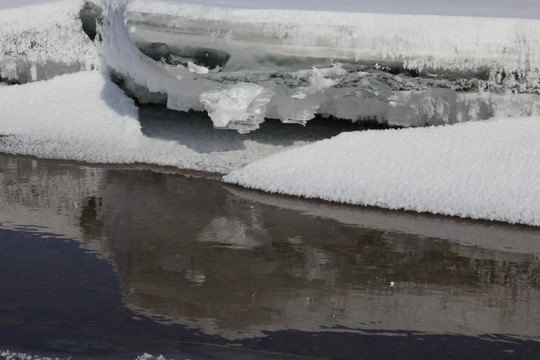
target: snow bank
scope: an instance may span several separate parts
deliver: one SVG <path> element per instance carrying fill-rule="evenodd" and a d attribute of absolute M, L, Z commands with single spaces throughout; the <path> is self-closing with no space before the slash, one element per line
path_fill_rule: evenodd
<path fill-rule="evenodd" d="M 401 209 L 480 219 L 496 220 L 540 226 L 540 144 L 537 139 L 540 132 L 540 117 L 517 119 L 495 119 L 490 121 L 429 128 L 348 133 L 296 149 L 283 152 L 251 164 L 240 170 L 232 172 L 224 177 L 224 181 L 270 192 L 355 204 L 375 206 L 392 209 Z"/>
<path fill-rule="evenodd" d="M 79 13 L 83 5 L 83 0 L 49 2 L 32 6 L 5 9 L 0 12 L 0 81 L 4 80 L 21 83 L 51 78 L 57 75 L 84 70 L 98 68 L 100 64 L 100 56 L 97 48 L 83 32 L 79 17 Z M 8 2 L 2 6 L 10 6 Z"/>
<path fill-rule="evenodd" d="M 235 132 L 225 132 L 208 128 L 203 115 L 184 115 L 182 119 L 178 119 L 178 114 L 154 108 L 150 109 L 142 108 L 140 112 L 145 129 L 144 134 L 141 130 L 137 106 L 119 88 L 97 71 L 60 76 L 51 80 L 20 85 L 0 87 L 0 152 L 31 155 L 46 158 L 76 160 L 94 163 L 145 163 L 225 174 L 235 169 L 284 149 L 300 146 L 324 138 L 329 132 L 298 128 L 286 131 L 277 126 L 269 126 L 259 134 L 242 135 Z"/>
<path fill-rule="evenodd" d="M 281 130 L 260 136 L 201 134 L 189 136 L 165 134 L 170 125 L 155 131 L 159 136 L 142 133 L 135 104 L 105 76 L 93 70 L 20 86 L 0 86 L 0 152 L 93 162 L 130 163 L 137 162 L 224 173 L 247 166 L 224 177 L 229 182 L 270 191 L 343 202 L 540 225 L 538 175 L 539 149 L 535 144 L 540 122 L 540 21 L 528 19 L 376 14 L 327 11 L 349 2 L 342 1 L 326 5 L 321 1 L 314 2 L 317 11 L 302 10 L 302 0 L 280 9 L 261 10 L 262 2 L 226 1 L 218 6 L 211 0 L 201 4 L 132 0 L 100 0 L 103 13 L 102 45 L 98 48 L 82 31 L 79 15 L 83 0 L 53 2 L 16 9 L 6 3 L 0 14 L 0 79 L 18 83 L 51 78 L 59 74 L 98 67 L 102 60 L 140 100 L 165 99 L 169 108 L 177 110 L 207 110 L 217 128 L 233 128 L 243 133 L 259 128 L 264 118 L 275 118 L 287 123 L 305 124 L 318 113 L 353 120 L 369 119 L 404 126 L 448 124 L 499 117 L 485 123 L 423 129 L 348 134 L 261 160 L 267 156 L 320 139 L 275 138 Z M 294 135 L 297 127 L 286 131 Z"/>
<path fill-rule="evenodd" d="M 138 140 L 142 135 L 137 117 L 138 110 L 131 99 L 127 98 L 122 91 L 98 72 L 94 71 L 61 76 L 48 81 L 0 88 L 0 133 L 5 135 L 0 144 L 0 149 L 6 152 L 23 153 L 66 159 L 89 160 L 95 162 L 104 162 L 115 161 L 114 157 L 109 156 L 106 151 L 112 144 L 119 152 L 122 147 L 128 148 L 136 145 Z"/>

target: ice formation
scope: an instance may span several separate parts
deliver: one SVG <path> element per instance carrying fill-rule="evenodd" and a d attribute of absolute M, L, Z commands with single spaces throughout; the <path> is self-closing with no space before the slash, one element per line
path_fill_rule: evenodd
<path fill-rule="evenodd" d="M 86 3 L 90 10 L 79 13 L 85 2 L 77 0 L 3 10 L 1 14 L 0 78 L 12 82 L 24 82 L 50 78 L 58 74 L 99 67 L 99 50 L 103 53 L 103 61 L 124 83 L 126 89 L 141 102 L 166 102 L 170 109 L 207 111 L 217 127 L 235 129 L 242 133 L 256 130 L 265 118 L 274 118 L 286 123 L 304 124 L 318 114 L 356 121 L 367 120 L 401 126 L 417 126 L 456 123 L 499 116 L 530 116 L 538 113 L 538 94 L 540 90 L 540 40 L 536 35 L 540 29 L 540 9 L 528 4 L 529 14 L 523 13 L 524 4 L 500 0 L 495 4 L 473 1 L 472 14 L 489 15 L 490 11 L 478 12 L 473 9 L 507 9 L 509 16 L 531 17 L 531 19 L 366 13 L 360 11 L 378 10 L 365 2 L 340 1 L 329 4 L 325 2 L 279 1 L 269 5 L 260 1 L 191 1 L 92 0 Z M 420 0 L 405 4 L 393 4 L 387 10 L 399 13 L 422 8 L 429 14 L 437 13 L 436 7 Z M 81 18 L 87 34 L 95 35 L 95 18 L 103 22 L 101 30 L 102 46 L 95 46 L 81 30 Z M 455 4 L 447 9 L 448 14 L 464 15 L 467 8 Z"/>
<path fill-rule="evenodd" d="M 109 37 L 104 54 L 119 61 L 108 61 L 115 70 L 148 90 L 166 94 L 168 107 L 180 110 L 207 110 L 218 128 L 228 127 L 244 132 L 257 129 L 260 121 L 241 121 L 247 118 L 275 118 L 287 123 L 304 124 L 318 114 L 352 120 L 375 120 L 393 125 L 414 126 L 454 123 L 500 116 L 529 116 L 538 113 L 538 93 L 540 89 L 540 40 L 535 35 L 540 29 L 540 21 L 531 19 L 453 17 L 447 16 L 376 14 L 274 9 L 268 10 L 229 7 L 188 4 L 181 2 L 151 2 L 135 0 L 122 8 L 114 8 L 115 19 L 109 23 L 108 33 L 122 32 L 125 41 L 131 40 L 130 52 L 118 52 L 118 39 Z M 267 95 L 264 100 L 265 107 L 247 103 L 235 115 L 241 125 L 232 120 L 227 101 L 208 101 L 209 94 L 221 94 L 227 98 L 237 82 L 254 84 L 248 97 L 246 85 L 241 87 L 245 99 L 256 98 L 262 88 Z M 193 71 L 193 65 L 204 68 L 203 72 Z M 517 112 L 508 114 L 509 107 Z"/>

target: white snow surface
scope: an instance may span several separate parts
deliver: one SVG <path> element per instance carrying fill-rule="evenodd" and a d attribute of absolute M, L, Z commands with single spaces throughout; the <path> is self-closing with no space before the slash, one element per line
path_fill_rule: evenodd
<path fill-rule="evenodd" d="M 84 4 L 84 0 L 42 1 L 29 1 L 17 2 L 17 7 L 11 8 L 12 2 L 1 0 L 0 9 L 5 8 L 0 13 L 0 79 L 21 82 L 33 81 L 51 78 L 57 75 L 66 73 L 99 68 L 100 64 L 100 56 L 97 48 L 84 33 L 79 18 L 79 12 Z M 33 6 L 19 6 L 22 4 L 32 4 Z"/>
<path fill-rule="evenodd" d="M 494 119 L 489 121 L 428 128 L 359 132 L 347 133 L 300 148 L 282 152 L 251 164 L 240 170 L 234 171 L 224 177 L 224 181 L 270 192 L 355 204 L 442 214 L 455 216 L 477 218 L 540 226 L 540 145 L 538 138 L 540 131 L 540 117 L 516 119 Z"/>
<path fill-rule="evenodd" d="M 83 1 L 72 0 L 15 8 L 10 0 L 0 6 L 0 79 L 38 81 L 24 85 L 0 87 L 0 152 L 103 163 L 146 163 L 227 174 L 224 181 L 266 191 L 350 203 L 540 226 L 540 151 L 537 139 L 540 132 L 538 84 L 540 64 L 540 21 L 515 17 L 539 18 L 537 2 L 518 2 L 506 18 L 478 18 L 462 16 L 437 16 L 427 8 L 423 15 L 398 15 L 408 7 L 394 2 L 389 14 L 360 13 L 363 2 L 338 1 L 330 3 L 305 1 L 275 2 L 271 5 L 258 1 L 180 1 L 100 0 L 104 11 L 103 42 L 99 48 L 82 33 L 78 16 Z M 393 61 L 413 69 L 427 68 L 466 71 L 487 67 L 500 89 L 496 92 L 459 93 L 450 88 L 395 90 L 370 85 L 379 82 L 381 74 L 358 72 L 353 79 L 362 86 L 349 89 L 342 82 L 346 66 L 334 62 L 324 69 L 304 68 L 278 74 L 278 78 L 299 84 L 293 90 L 269 81 L 265 74 L 253 82 L 250 71 L 231 71 L 244 80 L 220 79 L 220 73 L 196 63 L 168 67 L 142 55 L 131 39 L 134 33 L 126 18 L 126 11 L 173 16 L 165 28 L 173 32 L 182 28 L 182 19 L 201 25 L 211 21 L 241 30 L 246 26 L 265 39 L 258 51 L 283 50 L 322 56 L 335 51 L 346 57 Z M 267 117 L 304 124 L 318 112 L 355 120 L 376 115 L 396 125 L 446 124 L 496 117 L 487 121 L 428 128 L 348 133 L 320 142 L 320 136 L 276 138 L 277 131 L 260 136 L 189 132 L 174 135 L 168 126 L 144 134 L 135 104 L 108 78 L 107 67 L 124 77 L 127 88 L 143 97 L 166 98 L 168 108 L 180 110 L 207 110 L 217 126 L 235 128 L 242 132 L 246 123 L 252 131 Z M 238 66 L 252 55 L 232 33 L 210 33 L 205 41 L 233 49 L 231 58 Z M 103 60 L 104 71 L 84 71 L 43 81 L 61 73 L 99 68 Z M 498 81 L 494 78 L 505 72 L 518 74 L 514 78 Z M 412 79 L 391 78 L 405 87 Z M 530 16 L 521 16 L 517 8 L 528 8 Z M 365 98 L 362 85 L 375 92 Z M 457 13 L 450 11 L 445 15 L 463 15 L 465 4 Z M 302 128 L 292 126 L 287 133 L 298 133 Z M 488 7 L 487 2 L 476 1 L 474 6 Z M 250 44 L 258 43 L 255 36 L 246 40 Z M 476 14 L 472 15 L 491 16 L 490 12 Z M 42 2 L 29 0 L 23 4 Z"/>
<path fill-rule="evenodd" d="M 195 125 L 183 125 L 182 121 L 168 121 L 170 114 L 161 115 L 159 109 L 155 109 L 152 115 L 154 119 L 148 123 L 148 135 L 142 134 L 138 110 L 131 99 L 105 76 L 98 71 L 90 71 L 60 76 L 51 80 L 20 85 L 0 87 L 0 152 L 15 154 L 33 155 L 44 158 L 75 160 L 93 163 L 119 163 L 123 164 L 144 163 L 224 174 L 281 150 L 306 144 L 321 138 L 320 136 L 300 135 L 302 129 L 284 134 L 279 130 L 271 131 L 261 138 L 256 134 L 245 136 L 235 133 L 202 128 Z M 204 118 L 200 115 L 192 117 Z"/>

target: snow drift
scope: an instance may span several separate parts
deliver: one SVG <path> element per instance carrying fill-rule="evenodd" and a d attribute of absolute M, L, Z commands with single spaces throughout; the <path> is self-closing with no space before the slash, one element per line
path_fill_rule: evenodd
<path fill-rule="evenodd" d="M 443 214 L 448 215 L 540 225 L 540 185 L 538 181 L 540 174 L 540 146 L 538 142 L 540 131 L 540 117 L 516 119 L 494 119 L 489 121 L 449 126 L 415 129 L 357 132 L 344 134 L 300 148 L 282 152 L 251 164 L 224 177 L 224 181 L 267 191 L 347 203 Z"/>
<path fill-rule="evenodd" d="M 84 3 L 83 0 L 60 1 L 49 4 L 40 4 L 32 6 L 11 8 L 0 11 L 0 82 L 24 83 L 32 81 L 43 80 L 62 74 L 99 68 L 100 64 L 100 57 L 98 49 L 82 31 L 79 13 Z M 4 6 L 10 6 L 9 2 L 0 5 L 0 9 Z"/>

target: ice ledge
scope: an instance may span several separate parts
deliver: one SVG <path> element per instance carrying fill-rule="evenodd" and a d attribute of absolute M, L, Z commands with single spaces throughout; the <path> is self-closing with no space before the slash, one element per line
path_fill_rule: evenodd
<path fill-rule="evenodd" d="M 238 83 L 250 83 L 254 92 L 246 97 L 256 97 L 257 89 L 263 88 L 269 97 L 259 118 L 276 118 L 285 123 L 304 124 L 318 114 L 357 121 L 367 120 L 403 126 L 417 126 L 454 123 L 500 116 L 528 116 L 537 114 L 540 89 L 540 40 L 534 35 L 540 31 L 540 21 L 536 20 L 352 13 L 340 13 L 324 11 L 247 9 L 165 2 L 150 2 L 135 1 L 127 4 L 124 20 L 107 31 L 120 32 L 135 45 L 134 56 L 123 56 L 123 60 L 110 62 L 115 70 L 152 92 L 166 94 L 169 108 L 180 110 L 207 110 L 217 126 L 247 132 L 257 129 L 260 121 L 244 121 L 252 115 L 247 111 L 232 113 L 225 105 L 234 85 Z M 222 102 L 215 99 L 218 93 L 225 97 Z M 527 94 L 518 99 L 514 94 Z M 146 101 L 142 94 L 138 100 Z M 517 111 L 511 114 L 505 109 Z"/>

